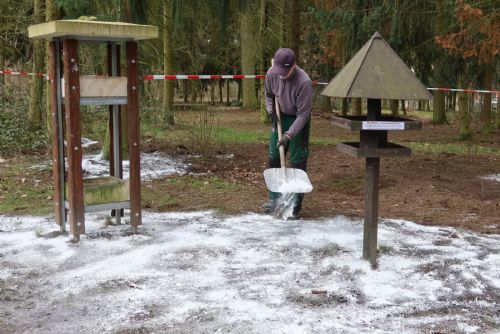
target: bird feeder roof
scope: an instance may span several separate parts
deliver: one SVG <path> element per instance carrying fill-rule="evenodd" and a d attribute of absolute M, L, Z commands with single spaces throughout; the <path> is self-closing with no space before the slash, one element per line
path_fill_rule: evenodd
<path fill-rule="evenodd" d="M 377 31 L 371 38 L 327 85 L 321 93 L 322 95 L 334 97 L 367 98 L 376 99 L 429 100 L 433 98 L 424 85 L 406 65 L 403 61 L 381 36 Z"/>
<path fill-rule="evenodd" d="M 28 32 L 29 38 L 38 39 L 69 38 L 78 40 L 106 42 L 111 41 L 134 41 L 158 38 L 158 29 L 156 26 L 135 24 L 119 22 L 110 22 L 83 20 L 57 20 L 34 25 L 28 27 Z"/>

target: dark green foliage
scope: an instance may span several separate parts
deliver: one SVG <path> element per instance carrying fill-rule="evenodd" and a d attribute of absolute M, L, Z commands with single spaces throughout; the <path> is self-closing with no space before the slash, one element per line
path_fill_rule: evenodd
<path fill-rule="evenodd" d="M 47 147 L 48 141 L 46 132 L 42 130 L 34 130 L 30 128 L 26 118 L 26 112 L 28 109 L 28 99 L 19 99 L 19 87 L 13 86 L 9 87 L 3 87 L 0 97 L 0 156 L 13 156 L 22 153 L 24 154 L 39 151 Z"/>
<path fill-rule="evenodd" d="M 95 5 L 95 1 L 91 0 L 55 0 L 56 6 L 62 8 L 65 14 L 65 18 L 72 19 L 76 19 L 81 16 L 85 15 L 89 15 L 94 14 L 90 11 Z"/>

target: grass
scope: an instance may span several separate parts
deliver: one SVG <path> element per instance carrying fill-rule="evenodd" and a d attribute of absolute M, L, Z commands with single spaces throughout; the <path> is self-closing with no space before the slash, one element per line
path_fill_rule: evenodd
<path fill-rule="evenodd" d="M 216 197 L 222 195 L 228 195 L 237 193 L 241 191 L 242 186 L 225 180 L 221 178 L 214 176 L 184 175 L 170 178 L 154 180 L 150 182 L 145 182 L 142 194 L 142 199 L 144 207 L 156 210 L 164 210 L 170 208 L 174 208 L 182 204 L 194 210 L 209 207 L 214 208 L 213 205 L 208 205 L 210 198 Z"/>
<path fill-rule="evenodd" d="M 188 175 L 186 176 L 181 176 L 169 179 L 168 180 L 168 184 L 175 185 L 185 187 L 189 187 L 207 193 L 216 193 L 222 191 L 236 191 L 240 189 L 238 185 L 224 180 L 218 177 L 214 176 L 201 176 L 203 177 Z"/>
<path fill-rule="evenodd" d="M 30 167 L 32 162 L 27 159 L 11 165 L 4 165 L 2 169 L 2 174 L 0 178 L 0 214 L 13 213 L 18 214 L 45 215 L 52 212 L 53 203 L 52 196 L 53 196 L 52 189 L 50 185 L 51 171 L 45 170 L 37 170 Z"/>
<path fill-rule="evenodd" d="M 330 190 L 334 191 L 338 191 L 345 190 L 349 189 L 353 191 L 357 191 L 361 190 L 364 186 L 363 179 L 364 181 L 364 174 L 359 176 L 352 177 L 348 176 L 344 176 L 344 177 L 332 180 L 328 185 Z"/>
<path fill-rule="evenodd" d="M 269 131 L 264 129 L 260 130 L 241 130 L 232 128 L 222 127 L 217 127 L 216 131 L 217 135 L 217 141 L 222 144 L 227 143 L 238 143 L 242 144 L 257 143 L 264 143 L 268 141 L 269 137 Z"/>
<path fill-rule="evenodd" d="M 409 147 L 413 150 L 417 152 L 426 153 L 447 153 L 460 155 L 475 154 L 489 154 L 500 155 L 500 149 L 493 147 L 485 147 L 477 145 L 472 145 L 465 143 L 461 144 L 449 143 L 440 143 L 418 142 L 407 142 L 403 144 Z"/>

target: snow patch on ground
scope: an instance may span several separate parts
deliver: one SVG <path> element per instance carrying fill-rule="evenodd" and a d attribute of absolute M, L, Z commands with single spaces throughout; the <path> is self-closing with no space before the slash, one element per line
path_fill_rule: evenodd
<path fill-rule="evenodd" d="M 150 179 L 160 178 L 171 175 L 182 175 L 186 173 L 187 168 L 187 164 L 181 160 L 176 160 L 165 154 L 157 152 L 152 153 L 141 153 L 141 179 L 145 180 Z M 109 175 L 109 161 L 103 159 L 101 153 L 95 154 L 87 154 L 83 156 L 82 163 L 82 169 L 85 177 L 97 177 Z M 123 160 L 123 175 L 124 179 L 128 179 L 129 175 L 129 160 Z M 53 162 L 49 161 L 46 163 L 40 164 L 30 167 L 36 169 L 42 169 L 51 168 Z"/>
<path fill-rule="evenodd" d="M 500 236 L 479 234 L 439 227 L 425 227 L 403 220 L 383 220 L 379 227 L 380 258 L 378 270 L 373 270 L 362 258 L 362 222 L 339 216 L 329 219 L 309 221 L 286 221 L 251 213 L 238 216 L 223 216 L 208 212 L 145 213 L 139 235 L 130 235 L 128 225 L 104 226 L 105 215 L 87 214 L 87 233 L 78 244 L 71 243 L 69 235 L 61 235 L 53 221 L 45 217 L 0 217 L 0 322 L 6 333 L 102 332 L 107 333 L 140 331 L 146 333 L 397 333 L 445 332 L 450 333 L 493 333 L 499 329 L 500 279 Z M 312 294 L 312 289 L 327 290 L 326 294 Z"/>
<path fill-rule="evenodd" d="M 482 179 L 489 180 L 493 181 L 500 182 L 500 174 L 490 174 L 492 175 L 481 176 Z"/>
<path fill-rule="evenodd" d="M 141 178 L 144 180 L 164 177 L 170 175 L 181 175 L 186 173 L 187 165 L 181 161 L 172 159 L 170 156 L 157 152 L 152 153 L 141 153 Z M 103 159 L 101 154 L 100 154 L 86 155 L 85 154 L 82 160 L 82 166 L 85 176 L 92 177 L 109 175 L 109 161 Z M 123 175 L 124 179 L 128 179 L 129 175 L 129 160 L 123 160 Z"/>
<path fill-rule="evenodd" d="M 83 137 L 81 139 L 82 147 L 84 148 L 88 148 L 98 144 L 99 142 L 94 140 Z M 65 143 L 66 145 L 66 142 Z"/>

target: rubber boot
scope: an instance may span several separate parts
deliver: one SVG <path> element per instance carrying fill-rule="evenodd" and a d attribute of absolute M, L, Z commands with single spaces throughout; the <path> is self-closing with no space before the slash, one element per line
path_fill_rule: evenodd
<path fill-rule="evenodd" d="M 274 214 L 276 209 L 277 203 L 278 205 L 278 200 L 281 194 L 280 193 L 270 192 L 269 190 L 269 200 L 263 204 L 262 203 L 261 207 L 264 213 L 269 214 Z"/>
<path fill-rule="evenodd" d="M 294 205 L 293 209 L 292 214 L 293 219 L 297 219 L 299 218 L 299 214 L 302 208 L 302 204 L 304 196 L 304 194 L 302 193 L 297 193 L 296 196 Z"/>

